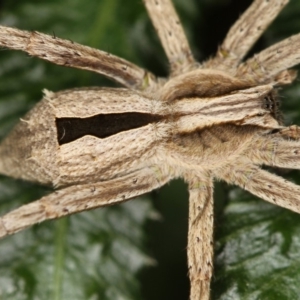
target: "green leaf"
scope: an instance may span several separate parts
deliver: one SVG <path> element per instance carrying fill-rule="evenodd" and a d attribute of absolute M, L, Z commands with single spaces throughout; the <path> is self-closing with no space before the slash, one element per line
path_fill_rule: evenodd
<path fill-rule="evenodd" d="M 218 220 L 215 267 L 217 271 L 217 278 L 214 283 L 213 290 L 216 299 L 298 299 L 299 292 L 300 266 L 300 217 L 296 214 L 254 198 L 239 190 L 235 189 L 230 192 L 230 201 L 226 206 L 222 218 Z"/>
<path fill-rule="evenodd" d="M 107 209 L 100 209 L 83 213 L 51 222 L 47 222 L 5 239 L 0 244 L 0 288 L 2 299 L 136 299 L 139 294 L 139 284 L 135 276 L 141 267 L 151 264 L 152 260 L 143 252 L 144 236 L 142 226 L 152 209 L 148 201 L 140 199 Z M 22 193 L 29 194 L 32 187 L 28 190 L 23 186 Z"/>

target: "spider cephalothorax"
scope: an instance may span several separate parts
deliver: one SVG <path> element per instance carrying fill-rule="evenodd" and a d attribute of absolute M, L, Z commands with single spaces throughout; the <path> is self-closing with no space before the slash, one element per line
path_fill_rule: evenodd
<path fill-rule="evenodd" d="M 195 61 L 172 4 L 169 0 L 143 0 L 170 62 L 170 76 L 165 79 L 157 78 L 152 74 L 127 61 L 104 52 L 51 36 L 0 26 L 0 46 L 21 50 L 57 64 L 94 71 L 114 79 L 127 88 L 95 88 L 77 89 L 54 93 L 46 91 L 44 99 L 26 115 L 0 146 L 0 170 L 3 174 L 47 184 L 52 184 L 60 189 L 53 193 L 18 209 L 0 218 L 0 237 L 12 234 L 29 226 L 47 219 L 57 218 L 77 212 L 124 201 L 157 188 L 174 178 L 181 177 L 188 183 L 190 196 L 188 251 L 188 265 L 191 284 L 191 299 L 208 299 L 210 282 L 212 274 L 213 232 L 213 179 L 220 179 L 237 185 L 269 202 L 300 212 L 299 192 L 300 187 L 262 169 L 262 165 L 286 168 L 300 168 L 297 162 L 300 147 L 298 126 L 283 127 L 276 87 L 290 83 L 296 78 L 296 73 L 287 69 L 297 64 L 300 60 L 299 50 L 300 34 L 276 44 L 244 62 L 245 55 L 265 29 L 288 1 L 282 0 L 256 0 L 231 29 L 215 57 L 201 64 Z"/>

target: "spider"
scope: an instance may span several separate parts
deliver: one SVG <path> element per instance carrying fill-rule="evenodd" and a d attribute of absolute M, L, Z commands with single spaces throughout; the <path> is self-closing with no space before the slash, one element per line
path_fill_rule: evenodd
<path fill-rule="evenodd" d="M 195 61 L 174 8 L 169 0 L 143 0 L 165 51 L 170 65 L 170 74 L 168 78 L 158 78 L 149 72 L 113 55 L 52 36 L 0 26 L 0 45 L 12 49 L 22 50 L 53 63 L 97 72 L 115 80 L 127 88 L 120 89 L 95 88 L 69 90 L 56 93 L 45 91 L 45 97 L 20 123 L 0 145 L 0 172 L 7 175 L 46 184 L 53 184 L 58 190 L 32 203 L 23 206 L 0 218 L 0 236 L 4 237 L 39 222 L 98 207 L 125 201 L 159 187 L 174 178 L 181 177 L 188 183 L 190 196 L 189 207 L 188 266 L 191 285 L 190 299 L 209 299 L 213 262 L 213 179 L 220 179 L 239 186 L 263 199 L 296 212 L 300 212 L 298 196 L 300 190 L 298 186 L 262 169 L 262 165 L 283 168 L 298 169 L 297 160 L 299 149 L 299 128 L 295 126 L 283 127 L 276 88 L 293 82 L 297 74 L 289 68 L 299 63 L 299 34 L 276 44 L 243 62 L 244 57 L 255 42 L 288 1 L 284 0 L 256 0 L 233 26 L 214 57 L 200 64 Z"/>

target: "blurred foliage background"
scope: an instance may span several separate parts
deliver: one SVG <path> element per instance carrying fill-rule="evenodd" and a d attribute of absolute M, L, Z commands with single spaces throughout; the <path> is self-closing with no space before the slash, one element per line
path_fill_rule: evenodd
<path fill-rule="evenodd" d="M 142 198 L 116 206 L 83 213 L 58 220 L 46 222 L 0 241 L 0 300 L 45 299 L 66 300 L 87 299 L 116 300 L 143 299 L 147 300 L 188 299 L 188 284 L 186 260 L 187 220 L 188 195 L 185 184 L 179 179 Z M 212 286 L 212 299 L 269 299 L 299 299 L 300 261 L 300 216 L 269 204 L 237 188 L 216 182 L 215 201 L 215 269 Z M 0 24 L 52 34 L 116 54 L 150 70 L 160 76 L 167 76 L 168 66 L 165 55 L 140 0 L 99 0 L 61 0 L 0 0 Z M 83 71 L 56 66 L 19 52 L 1 49 L 0 54 L 0 138 L 4 137 L 10 129 L 42 96 L 42 88 L 54 91 L 82 86 L 116 86 L 114 83 L 98 75 Z M 197 59 L 204 60 L 214 53 L 232 24 L 252 1 L 246 0 L 175 0 L 175 4 Z M 4 213 L 23 204 L 35 200 L 52 190 L 42 187 L 0 176 L 0 214 Z M 280 40 L 300 31 L 300 1 L 292 0 L 254 47 L 250 55 Z M 300 123 L 300 87 L 298 79 L 293 85 L 280 92 L 286 124 Z M 299 172 L 286 170 L 271 170 L 290 180 L 300 183 Z"/>

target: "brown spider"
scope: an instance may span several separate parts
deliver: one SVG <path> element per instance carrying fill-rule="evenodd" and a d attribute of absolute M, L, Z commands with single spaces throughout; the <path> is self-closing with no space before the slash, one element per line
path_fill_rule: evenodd
<path fill-rule="evenodd" d="M 0 218 L 0 238 L 42 221 L 57 218 L 77 212 L 125 201 L 159 187 L 174 178 L 181 177 L 188 183 L 190 197 L 188 251 L 188 265 L 191 284 L 191 299 L 209 299 L 213 262 L 213 179 L 220 179 L 237 185 L 267 201 L 300 213 L 299 191 L 300 187 L 262 169 L 261 165 L 298 169 L 299 130 L 297 126 L 283 127 L 275 88 L 292 82 L 297 74 L 289 68 L 299 63 L 300 34 L 293 36 L 270 47 L 244 62 L 244 56 L 288 1 L 284 0 L 256 0 L 230 30 L 216 56 L 201 64 L 195 61 L 178 18 L 170 0 L 143 0 L 165 51 L 170 65 L 170 77 L 159 78 L 129 62 L 107 53 L 52 36 L 0 26 L 0 46 L 23 51 L 56 64 L 98 72 L 124 85 L 126 89 L 91 88 L 70 90 L 54 93 L 45 90 L 45 98 L 26 115 L 0 146 L 0 170 L 3 174 L 54 186 L 60 189 L 34 202 L 23 206 Z"/>

